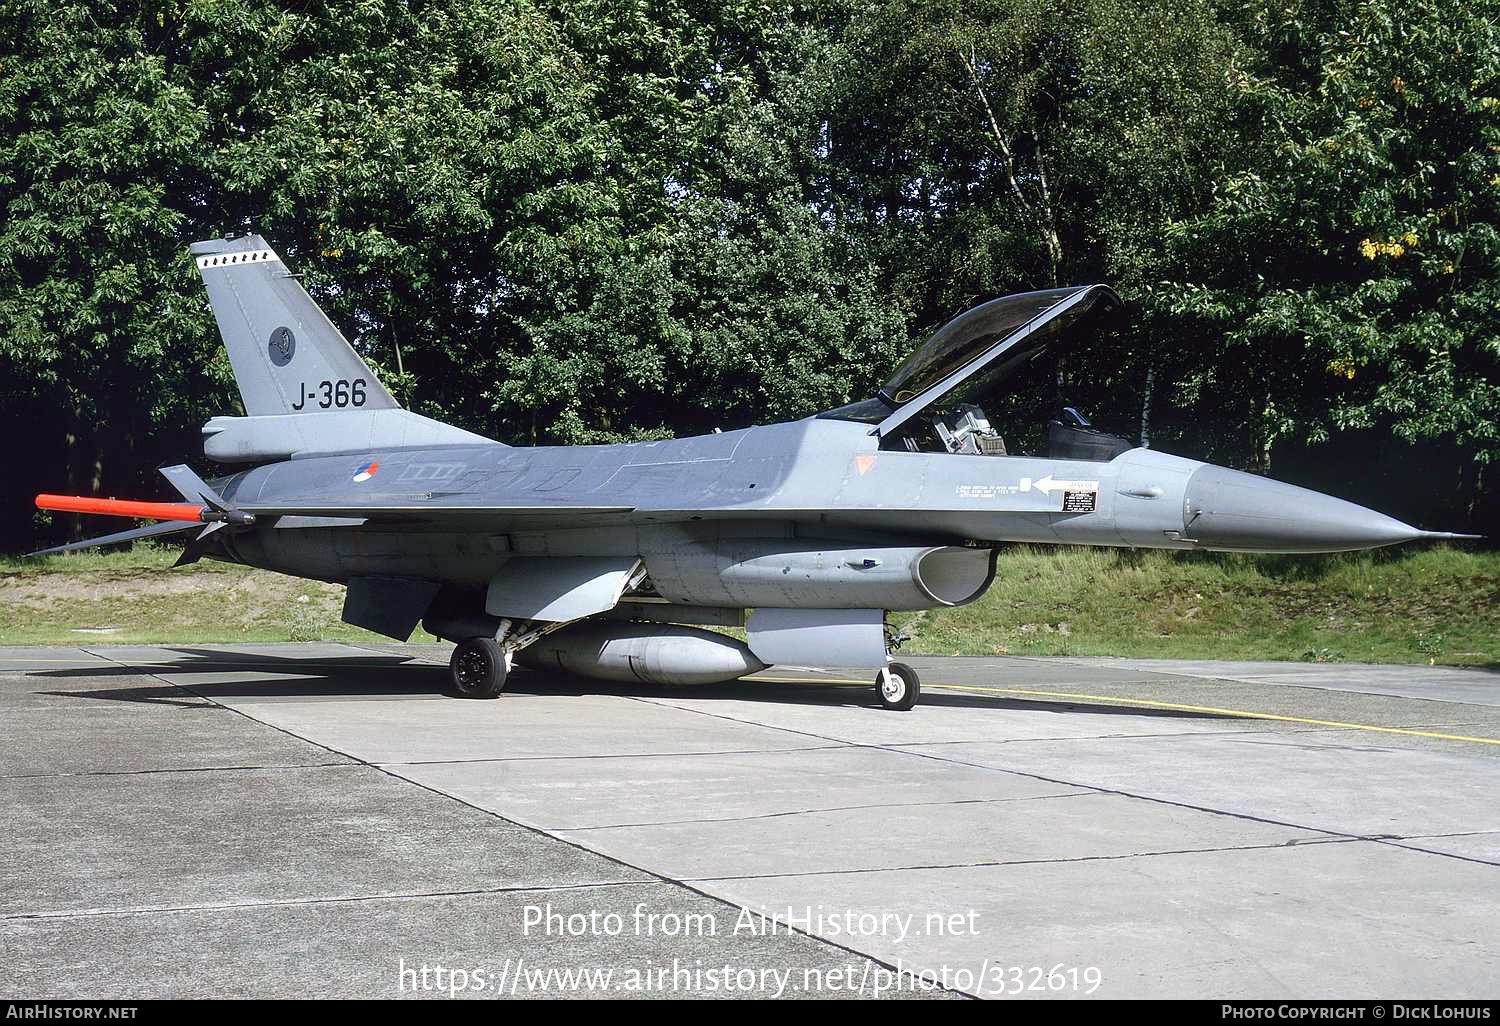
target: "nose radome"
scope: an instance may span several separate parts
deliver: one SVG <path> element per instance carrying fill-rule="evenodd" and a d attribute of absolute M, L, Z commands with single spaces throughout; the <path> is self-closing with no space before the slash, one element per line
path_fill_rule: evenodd
<path fill-rule="evenodd" d="M 1273 552 L 1327 552 L 1365 549 L 1395 544 L 1425 537 L 1437 537 L 1376 511 L 1314 491 L 1265 478 L 1206 464 L 1191 475 L 1185 489 L 1184 536 L 1197 541 L 1203 548 Z"/>

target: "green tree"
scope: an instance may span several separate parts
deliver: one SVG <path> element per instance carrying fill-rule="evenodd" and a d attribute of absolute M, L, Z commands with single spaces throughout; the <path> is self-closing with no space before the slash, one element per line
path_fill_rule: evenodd
<path fill-rule="evenodd" d="M 192 271 L 182 252 L 183 236 L 196 228 L 190 216 L 171 201 L 207 141 L 202 108 L 148 41 L 144 16 L 122 22 L 91 4 L 11 3 L 0 6 L 0 204 L 0 378 L 7 401 L 50 416 L 32 425 L 34 445 L 52 448 L 51 432 L 62 442 L 60 473 L 48 480 L 90 492 L 108 481 L 107 467 L 136 458 L 149 430 L 186 419 L 205 393 L 219 392 L 224 370 L 205 331 L 200 302 L 185 288 Z"/>
<path fill-rule="evenodd" d="M 618 182 L 621 237 L 584 303 L 526 323 L 533 347 L 516 361 L 499 393 L 502 408 L 522 410 L 543 400 L 551 421 L 541 437 L 588 441 L 703 430 L 806 415 L 869 393 L 909 341 L 901 308 L 881 293 L 876 262 L 849 234 L 819 216 L 815 151 L 824 115 L 805 101 L 802 74 L 826 42 L 806 9 L 752 2 L 711 5 L 669 2 L 642 7 L 597 2 L 568 6 L 560 14 L 569 43 L 597 73 L 596 115 L 611 143 L 609 165 Z"/>
<path fill-rule="evenodd" d="M 1410 3 L 1250 3 L 1237 14 L 1250 56 L 1236 72 L 1234 140 L 1215 168 L 1215 201 L 1205 212 L 1176 222 L 1168 236 L 1173 257 L 1152 297 L 1154 308 L 1203 345 L 1180 381 L 1179 401 L 1216 409 L 1236 431 L 1223 440 L 1228 453 L 1269 468 L 1276 445 L 1318 443 L 1340 433 L 1375 427 L 1409 441 L 1438 440 L 1470 455 L 1469 468 L 1500 457 L 1500 243 L 1496 231 L 1500 186 L 1500 44 L 1493 5 L 1462 5 L 1416 0 Z"/>
<path fill-rule="evenodd" d="M 1068 356 L 1041 388 L 1016 395 L 1126 413 L 1114 426 L 1131 434 L 1150 408 L 1154 440 L 1234 464 L 1267 466 L 1273 454 L 1362 431 L 1424 441 L 1461 460 L 1468 496 L 1496 454 L 1500 83 L 1493 7 L 1321 0 L 1214 7 L 1209 0 L 844 0 L 545 4 L 539 0 L 317 0 L 291 8 L 239 0 L 0 0 L 0 430 L 36 439 L 8 453 L 8 530 L 30 529 L 29 485 L 124 493 L 158 486 L 142 468 L 191 450 L 199 423 L 234 407 L 228 369 L 184 244 L 217 233 L 257 229 L 287 255 L 353 342 L 410 406 L 516 443 L 612 441 L 799 416 L 867 395 L 922 335 L 980 298 L 1058 283 L 1111 281 L 1128 300 L 1131 327 L 1110 346 Z"/>
<path fill-rule="evenodd" d="M 398 388 L 418 405 L 473 423 L 490 420 L 484 393 L 523 335 L 518 322 L 531 311 L 576 305 L 598 257 L 619 234 L 589 101 L 593 75 L 560 41 L 552 20 L 533 6 L 481 2 L 435 5 L 330 2 L 285 10 L 241 0 L 158 5 L 14 1 L 0 6 L 0 207 L 0 384 L 9 408 L 39 411 L 66 440 L 62 474 L 48 471 L 43 482 L 85 491 L 156 486 L 134 469 L 185 447 L 202 419 L 234 408 L 225 361 L 185 244 L 200 237 L 255 228 L 286 253 L 358 347 L 384 371 L 406 369 Z"/>
<path fill-rule="evenodd" d="M 823 82 L 829 120 L 828 203 L 831 214 L 880 259 L 883 285 L 925 332 L 982 298 L 1062 284 L 1110 281 L 1133 305 L 1130 331 L 1110 345 L 1071 355 L 1054 373 L 1055 382 L 1029 382 L 1008 414 L 1021 421 L 1037 419 L 1037 403 L 1077 402 L 1134 435 L 1152 367 L 1173 357 L 1162 352 L 1165 326 L 1135 302 L 1163 276 L 1166 226 L 1205 207 L 1210 195 L 1209 156 L 1220 147 L 1232 97 L 1226 75 L 1237 45 L 1209 3 L 1166 3 L 1155 0 L 1072 0 L 1062 4 L 1020 0 L 885 0 L 839 6 L 830 28 L 831 43 L 811 77 Z"/>

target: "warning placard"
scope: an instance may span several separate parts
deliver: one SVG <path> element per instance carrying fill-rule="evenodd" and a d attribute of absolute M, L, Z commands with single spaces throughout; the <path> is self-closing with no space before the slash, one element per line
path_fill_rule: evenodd
<path fill-rule="evenodd" d="M 1096 511 L 1097 503 L 1097 491 L 1063 491 L 1062 511 L 1080 513 Z"/>

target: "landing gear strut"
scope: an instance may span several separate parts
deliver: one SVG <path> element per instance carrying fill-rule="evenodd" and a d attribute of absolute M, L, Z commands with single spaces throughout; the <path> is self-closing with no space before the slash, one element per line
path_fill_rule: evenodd
<path fill-rule="evenodd" d="M 920 694 L 920 682 L 916 671 L 906 664 L 892 661 L 885 669 L 881 670 L 875 681 L 876 694 L 883 708 L 903 711 L 911 709 L 916 703 Z"/>
<path fill-rule="evenodd" d="M 459 643 L 452 653 L 449 670 L 451 682 L 455 691 L 460 697 L 482 699 L 496 699 L 503 690 L 507 675 L 507 661 L 500 645 L 494 638 L 470 638 Z"/>

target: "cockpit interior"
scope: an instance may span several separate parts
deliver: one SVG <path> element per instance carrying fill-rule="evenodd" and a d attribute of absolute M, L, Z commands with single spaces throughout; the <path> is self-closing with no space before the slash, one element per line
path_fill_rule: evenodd
<path fill-rule="evenodd" d="M 1083 341 L 1093 338 L 1120 311 L 1120 300 L 1106 285 L 1057 289 L 1007 296 L 976 306 L 948 322 L 917 349 L 874 397 L 822 413 L 820 417 L 870 423 L 883 449 L 979 456 L 1029 455 L 1063 459 L 1107 461 L 1134 446 L 1128 439 L 1098 429 L 1074 406 L 1055 401 L 1055 390 L 1031 381 Z"/>

